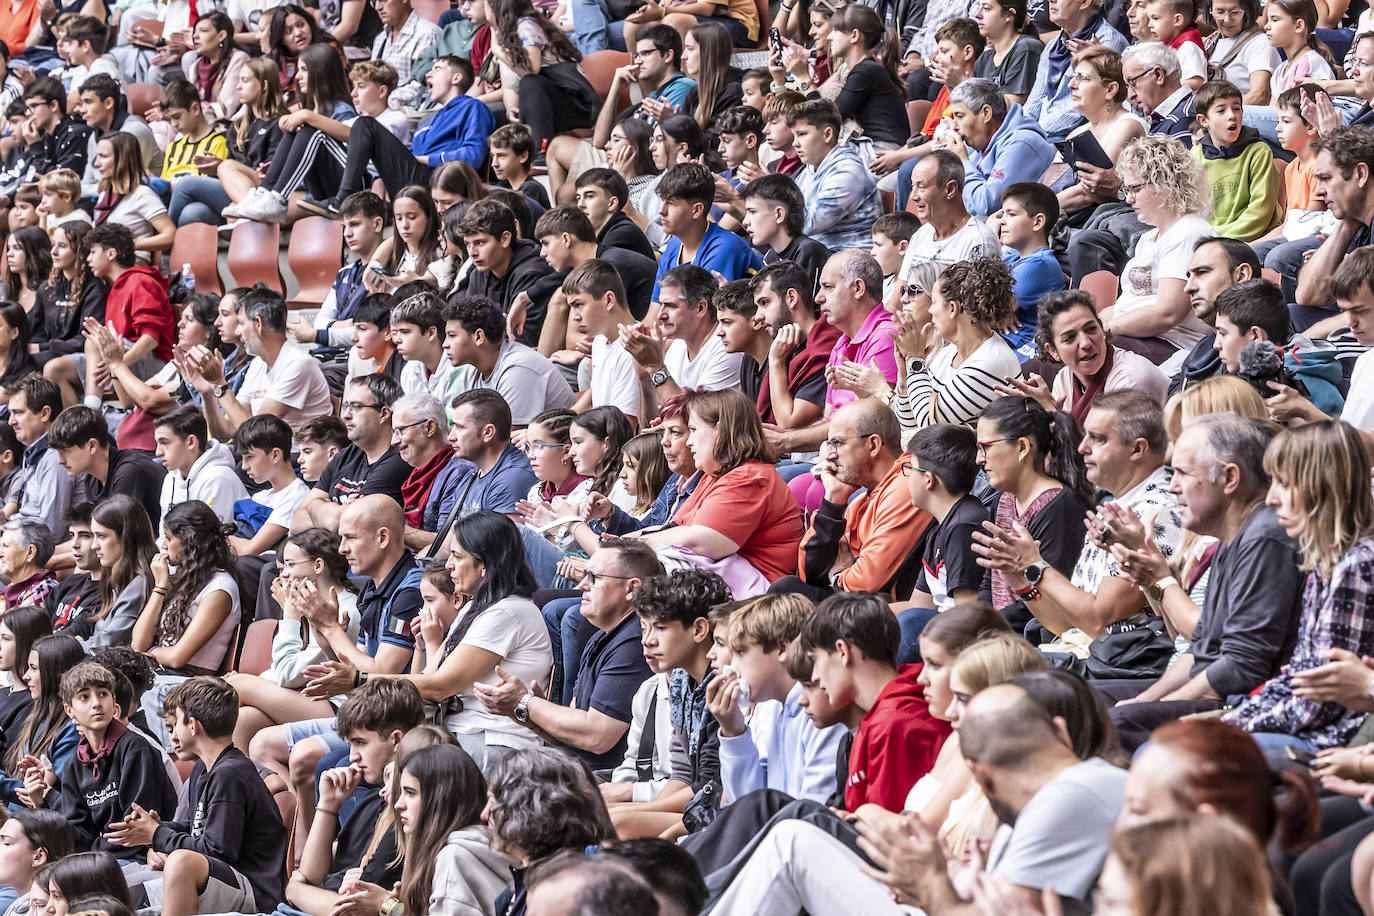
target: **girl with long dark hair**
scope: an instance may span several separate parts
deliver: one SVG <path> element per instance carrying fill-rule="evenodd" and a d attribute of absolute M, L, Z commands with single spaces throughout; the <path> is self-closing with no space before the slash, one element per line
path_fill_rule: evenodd
<path fill-rule="evenodd" d="M 245 52 L 236 48 L 234 42 L 235 26 L 225 13 L 216 11 L 199 17 L 192 31 L 192 54 L 183 58 L 183 68 L 187 78 L 195 85 L 208 119 L 212 121 L 234 117 L 242 103 L 239 91 L 239 75 L 250 58 Z"/>
<path fill-rule="evenodd" d="M 39 369 L 30 352 L 30 317 L 26 315 L 22 306 L 12 302 L 0 305 L 0 402 L 7 403 L 9 398 L 8 387 L 14 385 L 22 378 Z"/>
<path fill-rule="evenodd" d="M 88 649 L 128 644 L 135 624 L 146 602 L 153 578 L 150 565 L 156 546 L 151 520 L 141 503 L 126 494 L 112 494 L 97 504 L 92 514 L 91 526 L 95 553 L 102 569 L 99 585 L 100 604 L 96 612 L 69 625 L 64 632 L 81 637 Z"/>
<path fill-rule="evenodd" d="M 492 54 L 500 61 L 503 93 L 507 113 L 515 112 L 533 133 L 537 159 L 541 161 L 548 142 L 556 134 L 593 127 L 601 105 L 599 96 L 578 68 L 582 55 L 567 36 L 551 20 L 535 11 L 529 0 L 488 0 L 492 32 Z"/>
<path fill-rule="evenodd" d="M 342 184 L 350 127 L 343 122 L 358 116 L 351 103 L 351 92 L 342 58 L 336 48 L 328 43 L 307 46 L 298 57 L 296 75 L 299 109 L 279 117 L 278 124 L 285 135 L 273 152 L 270 165 L 259 186 L 250 191 L 240 203 L 225 208 L 223 216 L 281 223 L 287 219 L 287 199 L 303 185 L 317 201 L 331 198 Z"/>
<path fill-rule="evenodd" d="M 9 679 L 9 685 L 0 689 L 0 748 L 7 748 L 10 736 L 14 734 L 32 707 L 33 697 L 23 678 L 34 641 L 52 633 L 52 625 L 47 613 L 42 609 L 29 604 L 11 609 L 0 618 L 0 671 Z"/>
<path fill-rule="evenodd" d="M 1047 412 L 1029 397 L 1009 396 L 993 401 L 977 421 L 978 464 L 985 469 L 990 485 L 1000 492 L 994 522 L 1006 531 L 1014 531 L 1017 524 L 1025 526 L 1041 545 L 1042 557 L 1061 573 L 1071 574 L 1082 546 L 1081 526 L 1085 513 L 1094 502 L 1094 488 L 1087 478 L 1082 456 L 1078 451 L 1081 436 L 1078 424 L 1068 412 Z M 1018 602 L 1000 571 L 991 571 L 992 606 L 1000 610 Z"/>
<path fill-rule="evenodd" d="M 59 781 L 66 764 L 75 752 L 79 739 L 75 725 L 65 713 L 59 687 L 62 675 L 86 656 L 81 643 L 71 636 L 61 634 L 42 637 L 35 641 L 28 655 L 24 679 L 31 693 L 33 702 L 22 726 L 12 740 L 3 757 L 4 776 L 0 776 L 0 797 L 11 804 L 23 802 L 26 795 L 23 787 L 26 770 L 37 767 L 45 770 L 44 777 L 50 786 Z M 38 761 L 45 757 L 52 763 L 51 775 Z"/>
<path fill-rule="evenodd" d="M 458 709 L 444 709 L 444 723 L 483 769 L 510 749 L 536 746 L 539 740 L 532 732 L 505 716 L 489 715 L 475 697 L 474 683 L 499 684 L 496 666 L 527 683 L 547 680 L 553 662 L 550 638 L 540 612 L 530 599 L 537 586 L 525 560 L 522 537 L 514 522 L 503 515 L 482 509 L 453 524 L 454 546 L 447 563 L 457 593 L 466 598 L 457 619 L 446 633 L 436 614 L 422 610 L 418 620 L 427 660 L 423 672 L 392 676 L 412 680 L 426 699 L 445 704 L 456 698 Z"/>
<path fill-rule="evenodd" d="M 312 14 L 296 4 L 285 4 L 272 10 L 267 28 L 263 33 L 261 42 L 263 55 L 277 61 L 281 90 L 289 96 L 296 91 L 295 75 L 299 58 L 306 48 L 316 44 L 331 44 L 342 54 L 332 36 L 318 25 Z"/>
<path fill-rule="evenodd" d="M 433 284 L 443 295 L 453 280 L 453 262 L 443 256 L 440 241 L 440 218 L 433 198 L 427 188 L 412 184 L 398 192 L 392 202 L 392 223 L 396 229 L 394 235 L 382 243 L 373 257 L 373 263 L 379 264 L 387 272 L 383 277 L 370 270 L 365 277 L 365 283 L 376 292 L 390 292 L 408 282 L 422 278 Z"/>
<path fill-rule="evenodd" d="M 51 241 L 46 231 L 37 226 L 23 226 L 13 231 L 5 242 L 5 254 L 6 274 L 4 280 L 4 299 L 22 305 L 26 315 L 32 315 L 31 324 L 41 323 L 41 316 L 34 314 L 37 290 L 52 270 Z"/>
<path fill-rule="evenodd" d="M 834 14 L 830 38 L 830 59 L 843 61 L 848 67 L 842 90 L 835 101 L 843 119 L 855 121 L 878 150 L 896 149 L 908 139 L 910 128 L 905 106 L 906 92 L 896 73 L 896 49 L 892 47 L 882 19 L 872 8 L 858 3 L 849 3 Z"/>
<path fill-rule="evenodd" d="M 50 912 L 53 916 L 66 916 L 70 912 L 78 912 L 70 906 L 87 898 L 107 895 L 133 912 L 134 906 L 127 882 L 117 860 L 110 853 L 92 851 L 72 854 L 55 863 L 49 876 Z"/>
<path fill-rule="evenodd" d="M 94 276 L 88 262 L 89 246 L 87 238 L 91 228 L 88 223 L 72 220 L 53 229 L 51 240 L 51 273 L 37 289 L 32 342 L 39 345 L 35 360 L 41 366 L 56 356 L 68 356 L 84 351 L 82 329 L 85 319 L 90 318 L 103 325 L 108 286 L 105 280 Z"/>

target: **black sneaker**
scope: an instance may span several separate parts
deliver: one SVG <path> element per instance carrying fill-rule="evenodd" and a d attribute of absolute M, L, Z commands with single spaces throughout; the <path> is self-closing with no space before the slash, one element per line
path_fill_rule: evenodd
<path fill-rule="evenodd" d="M 306 197 L 299 202 L 299 206 L 304 210 L 313 214 L 325 217 L 332 220 L 341 220 L 339 205 L 332 199 L 320 202 Z"/>

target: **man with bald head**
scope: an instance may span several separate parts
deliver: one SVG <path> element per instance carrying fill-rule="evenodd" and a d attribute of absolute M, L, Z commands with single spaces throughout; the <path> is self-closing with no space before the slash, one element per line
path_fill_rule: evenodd
<path fill-rule="evenodd" d="M 909 598 L 920 571 L 922 539 L 933 529 L 931 515 L 913 506 L 908 492 L 903 467 L 911 465 L 911 457 L 902 451 L 898 419 L 888 407 L 871 397 L 850 402 L 831 415 L 828 438 L 822 443 L 818 466 L 825 496 L 800 547 L 799 576 L 787 576 L 775 583 L 770 592 L 802 592 L 818 602 L 837 590 L 878 593 L 901 601 Z"/>
<path fill-rule="evenodd" d="M 1090 913 L 1089 899 L 1108 851 L 1110 835 L 1123 803 L 1126 771 L 1100 758 L 1080 759 L 1072 748 L 1064 719 L 1051 716 L 1027 691 L 1039 686 L 1038 693 L 1061 686 L 1049 682 L 1077 678 L 1066 671 L 1039 671 L 987 688 L 973 696 L 959 719 L 960 747 L 969 768 L 1002 824 L 995 836 L 986 862 L 987 871 L 1008 881 L 1031 909 L 1039 911 L 1043 887 L 1052 886 L 1059 894 L 1066 916 Z M 907 860 L 917 862 L 915 873 L 904 876 L 900 886 L 916 891 L 916 898 L 930 916 L 974 912 L 953 888 L 935 836 L 913 818 L 915 844 L 931 854 Z"/>

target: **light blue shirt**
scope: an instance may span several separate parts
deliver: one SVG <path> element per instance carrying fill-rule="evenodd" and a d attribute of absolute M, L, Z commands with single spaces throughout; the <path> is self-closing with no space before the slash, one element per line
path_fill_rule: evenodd
<path fill-rule="evenodd" d="M 37 519 L 43 522 L 53 531 L 59 542 L 65 540 L 66 525 L 65 518 L 70 502 L 72 479 L 59 464 L 57 451 L 48 446 L 48 437 L 46 433 L 40 439 L 25 449 L 22 460 L 23 468 L 32 469 L 17 511 L 20 516 Z"/>
<path fill-rule="evenodd" d="M 840 724 L 817 730 L 799 704 L 801 685 L 795 684 L 782 704 L 774 701 L 757 704 L 748 729 L 737 737 L 720 736 L 719 755 L 725 798 L 734 801 L 753 791 L 765 788 L 777 789 L 795 798 L 823 802 L 838 789 L 836 777 L 838 754 L 845 728 Z"/>

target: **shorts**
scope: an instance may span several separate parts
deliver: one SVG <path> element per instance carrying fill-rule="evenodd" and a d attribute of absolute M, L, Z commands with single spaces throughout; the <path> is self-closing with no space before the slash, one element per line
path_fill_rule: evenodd
<path fill-rule="evenodd" d="M 247 878 L 223 861 L 206 855 L 209 875 L 205 887 L 198 896 L 198 911 L 202 913 L 256 913 L 258 909 L 253 888 Z M 164 890 L 162 872 L 149 870 L 146 866 L 142 869 L 124 869 L 132 892 L 136 885 L 146 900 L 146 909 L 152 912 L 161 912 Z M 139 900 L 140 913 L 145 909 L 144 900 Z"/>
<path fill-rule="evenodd" d="M 696 20 L 700 23 L 709 22 L 717 22 L 724 26 L 731 37 L 732 45 L 736 48 L 752 48 L 755 43 L 749 39 L 747 28 L 743 22 L 732 17 L 723 15 L 707 16 L 695 15 Z M 670 8 L 668 12 L 673 12 Z"/>
<path fill-rule="evenodd" d="M 573 182 L 582 174 L 591 169 L 608 166 L 608 155 L 605 150 L 599 149 L 589 140 L 580 140 L 567 168 L 567 181 Z"/>
<path fill-rule="evenodd" d="M 347 742 L 337 735 L 336 718 L 317 718 L 284 724 L 289 751 L 299 742 L 314 739 L 325 752 L 335 751 L 347 747 Z"/>

